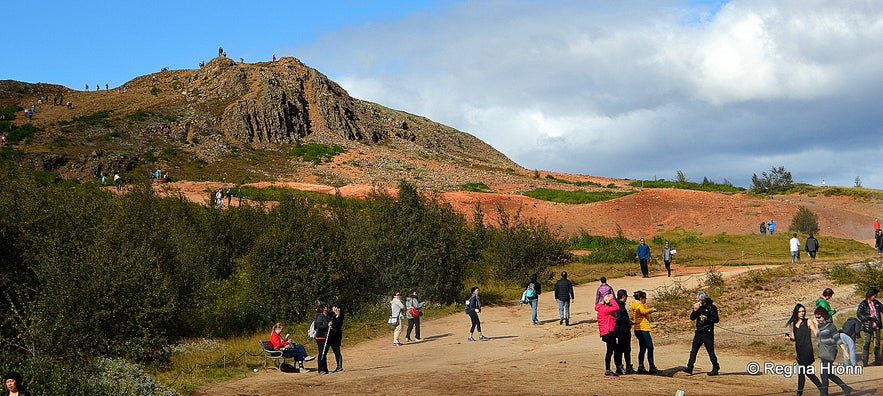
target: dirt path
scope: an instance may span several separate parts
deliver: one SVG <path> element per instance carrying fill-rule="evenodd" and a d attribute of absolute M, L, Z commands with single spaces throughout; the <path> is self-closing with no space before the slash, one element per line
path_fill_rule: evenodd
<path fill-rule="evenodd" d="M 763 362 L 768 359 L 741 353 L 738 348 L 718 349 L 722 375 L 715 377 L 705 376 L 711 365 L 704 350 L 700 350 L 693 376 L 680 371 L 688 359 L 690 334 L 654 336 L 656 365 L 663 372 L 657 376 L 631 375 L 613 379 L 603 379 L 605 347 L 599 337 L 593 303 L 597 283 L 576 286 L 571 327 L 558 325 L 557 305 L 548 291 L 540 296 L 539 319 L 544 323 L 540 326 L 530 325 L 530 308 L 512 303 L 484 308 L 481 313 L 482 327 L 489 341 L 467 343 L 469 320 L 465 315 L 457 314 L 424 322 L 422 328 L 424 341 L 394 348 L 391 336 L 364 342 L 343 350 L 346 372 L 322 376 L 315 374 L 286 374 L 271 369 L 200 389 L 194 395 L 238 395 L 351 394 L 459 394 L 482 395 L 536 394 L 617 394 L 674 395 L 677 390 L 685 390 L 687 395 L 756 394 L 774 394 L 795 388 L 796 379 L 775 375 L 748 375 L 746 365 L 753 361 Z M 687 274 L 670 278 L 658 274 L 649 279 L 630 277 L 610 280 L 614 288 L 653 290 L 679 280 L 689 288 L 695 287 L 701 277 Z M 883 367 L 868 367 L 861 376 L 843 377 L 863 394 L 875 394 L 883 389 Z M 737 337 L 718 329 L 719 344 L 738 344 Z M 726 278 L 748 269 L 743 268 L 723 268 Z M 721 325 L 738 326 L 736 318 L 724 318 Z M 632 360 L 637 358 L 637 342 L 633 340 Z M 794 305 L 786 301 L 784 310 L 788 311 Z M 775 361 L 786 366 L 791 361 Z M 315 346 L 308 346 L 308 350 L 315 351 Z M 780 313 L 783 308 L 773 308 Z"/>

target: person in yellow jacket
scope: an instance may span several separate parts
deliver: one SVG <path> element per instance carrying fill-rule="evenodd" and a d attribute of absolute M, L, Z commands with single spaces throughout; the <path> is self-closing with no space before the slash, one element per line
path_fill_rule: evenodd
<path fill-rule="evenodd" d="M 633 293 L 634 299 L 630 304 L 630 308 L 633 312 L 634 334 L 639 343 L 638 366 L 637 374 L 658 374 L 654 361 L 652 336 L 650 335 L 651 327 L 649 317 L 650 313 L 657 312 L 656 308 L 645 307 L 647 295 L 646 292 L 638 290 Z M 645 369 L 644 362 L 644 357 L 646 353 L 649 371 Z"/>

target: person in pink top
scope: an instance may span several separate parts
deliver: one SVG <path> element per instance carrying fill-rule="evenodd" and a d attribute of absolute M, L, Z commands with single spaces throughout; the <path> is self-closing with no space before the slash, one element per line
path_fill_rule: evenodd
<path fill-rule="evenodd" d="M 598 319 L 599 335 L 606 345 L 605 366 L 605 370 L 604 378 L 616 378 L 617 376 L 611 369 L 611 359 L 614 353 L 616 345 L 615 328 L 616 320 L 615 313 L 619 310 L 619 306 L 611 293 L 604 296 L 601 303 L 596 304 L 595 309 L 598 314 Z"/>

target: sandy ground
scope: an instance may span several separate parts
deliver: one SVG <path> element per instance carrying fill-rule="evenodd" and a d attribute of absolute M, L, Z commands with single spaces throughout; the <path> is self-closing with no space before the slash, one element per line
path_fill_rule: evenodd
<path fill-rule="evenodd" d="M 469 319 L 462 313 L 423 322 L 423 341 L 398 347 L 392 346 L 392 336 L 367 341 L 343 350 L 345 372 L 321 376 L 315 373 L 284 373 L 269 369 L 197 390 L 194 395 L 238 395 L 355 394 L 389 395 L 406 393 L 421 394 L 519 395 L 526 394 L 612 395 L 617 394 L 672 395 L 683 389 L 687 395 L 722 395 L 793 394 L 797 379 L 773 374 L 748 374 L 749 362 L 789 365 L 792 360 L 761 357 L 745 352 L 745 347 L 757 338 L 779 338 L 794 301 L 811 302 L 827 281 L 816 277 L 784 285 L 789 297 L 777 300 L 762 298 L 757 308 L 737 318 L 723 317 L 716 332 L 721 375 L 713 378 L 706 375 L 711 365 L 703 348 L 699 353 L 693 375 L 682 372 L 688 357 L 692 332 L 654 331 L 656 365 L 662 372 L 658 375 L 629 375 L 614 379 L 604 379 L 604 345 L 599 337 L 593 303 L 597 283 L 576 287 L 570 327 L 558 325 L 557 304 L 548 291 L 540 296 L 539 312 L 540 326 L 530 325 L 530 308 L 514 303 L 485 307 L 480 314 L 487 341 L 467 342 Z M 678 273 L 670 278 L 655 272 L 650 279 L 630 277 L 610 280 L 614 288 L 649 290 L 651 306 L 654 290 L 681 281 L 688 287 L 695 287 L 702 276 Z M 843 375 L 844 379 L 862 394 L 883 394 L 883 367 L 868 367 L 859 375 Z M 837 292 L 833 307 L 854 307 L 860 300 L 846 292 Z M 743 268 L 723 268 L 726 278 L 749 269 Z M 637 341 L 633 340 L 632 360 L 637 361 Z M 810 385 L 805 394 L 819 394 Z M 308 345 L 308 351 L 315 353 L 315 345 Z M 328 364 L 334 368 L 333 354 Z"/>

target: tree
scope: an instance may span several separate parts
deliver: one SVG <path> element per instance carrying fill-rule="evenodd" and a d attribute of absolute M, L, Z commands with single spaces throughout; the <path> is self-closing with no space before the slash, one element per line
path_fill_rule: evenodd
<path fill-rule="evenodd" d="M 677 181 L 682 183 L 687 182 L 687 179 L 685 174 L 682 170 L 678 170 L 676 173 L 676 179 Z"/>
<path fill-rule="evenodd" d="M 794 184 L 791 173 L 785 170 L 783 166 L 771 168 L 770 173 L 763 172 L 761 177 L 758 177 L 757 174 L 753 174 L 752 179 L 752 190 L 756 193 L 762 193 L 771 194 L 788 192 L 787 191 L 794 186 Z"/>
<path fill-rule="evenodd" d="M 855 187 L 858 188 L 862 188 L 862 181 L 860 177 L 858 176 L 856 176 L 855 181 Z"/>
<path fill-rule="evenodd" d="M 798 211 L 793 218 L 789 230 L 790 231 L 798 232 L 806 234 L 813 234 L 819 232 L 818 216 L 803 206 L 799 206 Z"/>

